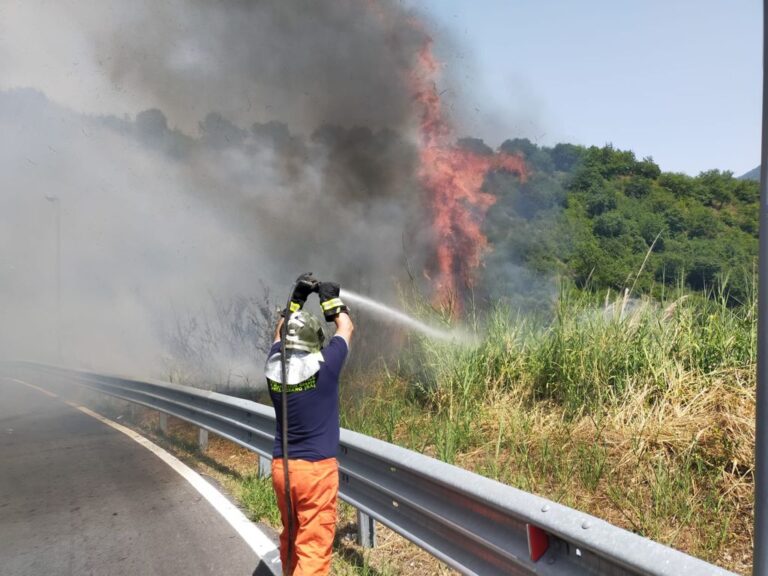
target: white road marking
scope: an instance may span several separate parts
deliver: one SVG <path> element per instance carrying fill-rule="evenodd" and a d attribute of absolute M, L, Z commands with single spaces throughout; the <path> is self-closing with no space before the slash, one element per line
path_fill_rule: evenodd
<path fill-rule="evenodd" d="M 54 398 L 58 398 L 58 395 L 47 390 L 27 382 L 13 378 L 4 378 L 4 379 L 12 381 L 34 389 L 42 393 Z"/>
<path fill-rule="evenodd" d="M 253 551 L 261 558 L 278 549 L 274 542 L 253 523 L 232 503 L 220 492 L 197 473 L 177 458 L 162 448 L 136 432 L 85 407 L 69 401 L 63 400 L 68 405 L 121 432 L 155 454 L 192 485 L 240 535 Z M 50 396 L 58 398 L 55 394 L 42 388 L 20 380 L 8 379 L 35 389 Z M 272 562 L 279 562 L 279 554 Z"/>

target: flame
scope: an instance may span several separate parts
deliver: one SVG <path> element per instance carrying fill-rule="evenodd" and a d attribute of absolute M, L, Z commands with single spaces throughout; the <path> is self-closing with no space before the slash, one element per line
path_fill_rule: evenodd
<path fill-rule="evenodd" d="M 492 170 L 505 170 L 518 174 L 522 180 L 528 175 L 522 157 L 507 154 L 481 155 L 456 146 L 454 132 L 443 112 L 437 85 L 440 66 L 432 52 L 432 39 L 428 37 L 420 52 L 410 78 L 410 84 L 419 117 L 421 138 L 419 179 L 429 195 L 436 246 L 435 268 L 431 277 L 436 276 L 436 304 L 460 308 L 460 294 L 474 285 L 476 273 L 488 248 L 488 241 L 482 231 L 482 225 L 488 209 L 495 203 L 495 196 L 481 191 L 486 175 Z"/>
<path fill-rule="evenodd" d="M 499 153 L 491 155 L 482 155 L 456 146 L 454 130 L 443 111 L 437 84 L 441 67 L 433 52 L 433 41 L 417 17 L 409 17 L 406 23 L 425 39 L 415 59 L 415 64 L 407 79 L 419 121 L 420 157 L 419 180 L 426 191 L 431 212 L 435 246 L 435 262 L 432 269 L 424 271 L 424 275 L 435 284 L 435 304 L 448 308 L 454 314 L 460 311 L 462 294 L 474 285 L 477 271 L 488 248 L 488 241 L 482 231 L 482 225 L 488 210 L 495 203 L 495 196 L 481 191 L 486 177 L 491 170 L 506 170 L 516 174 L 524 181 L 527 177 L 527 170 L 522 156 Z M 368 7 L 384 26 L 388 14 L 380 0 L 368 0 Z"/>

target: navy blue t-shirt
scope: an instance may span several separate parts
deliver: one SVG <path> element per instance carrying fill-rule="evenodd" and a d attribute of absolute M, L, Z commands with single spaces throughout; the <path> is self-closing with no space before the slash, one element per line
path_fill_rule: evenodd
<path fill-rule="evenodd" d="M 348 353 L 347 342 L 340 336 L 334 336 L 321 352 L 323 359 L 318 373 L 300 385 L 288 388 L 288 448 L 289 458 L 315 461 L 336 457 L 339 443 L 339 377 Z M 267 382 L 277 421 L 273 457 L 282 459 L 282 401 L 278 383 Z M 280 354 L 280 341 L 271 347 L 269 358 Z"/>

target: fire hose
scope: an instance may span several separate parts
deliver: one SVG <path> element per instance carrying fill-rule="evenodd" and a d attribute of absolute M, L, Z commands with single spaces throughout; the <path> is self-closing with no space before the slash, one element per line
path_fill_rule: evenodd
<path fill-rule="evenodd" d="M 288 407 L 286 355 L 286 341 L 287 337 L 288 313 L 281 324 L 281 344 L 280 348 L 281 360 L 281 389 L 282 445 L 284 476 L 284 483 L 286 514 L 288 518 L 288 538 L 287 557 L 288 567 L 283 567 L 284 572 L 290 576 L 292 572 L 292 562 L 295 532 L 290 486 L 288 444 Z M 293 294 L 301 280 L 297 279 L 290 292 L 285 310 L 289 312 Z"/>
<path fill-rule="evenodd" d="M 285 309 L 287 311 L 282 323 L 280 332 L 281 342 L 280 348 L 281 362 L 281 386 L 282 452 L 283 456 L 285 504 L 286 508 L 288 536 L 287 557 L 288 567 L 283 567 L 284 574 L 291 576 L 293 569 L 292 563 L 295 533 L 295 526 L 291 496 L 289 470 L 288 433 L 288 404 L 287 381 L 286 352 L 287 329 L 293 294 L 301 282 L 306 282 L 311 273 L 299 276 L 291 289 Z M 312 286 L 314 292 L 317 287 L 317 281 L 313 281 Z"/>

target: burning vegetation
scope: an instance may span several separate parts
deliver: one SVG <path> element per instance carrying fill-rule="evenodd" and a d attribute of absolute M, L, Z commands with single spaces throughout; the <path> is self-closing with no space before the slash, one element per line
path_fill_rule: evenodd
<path fill-rule="evenodd" d="M 427 38 L 416 59 L 410 82 L 420 121 L 420 156 L 419 179 L 427 194 L 432 217 L 435 251 L 433 286 L 435 299 L 439 304 L 446 305 L 456 302 L 460 306 L 463 292 L 474 285 L 476 271 L 489 244 L 482 230 L 485 214 L 496 199 L 482 190 L 485 179 L 490 170 L 505 170 L 518 175 L 524 182 L 527 170 L 521 156 L 501 153 L 483 155 L 456 145 L 454 132 L 443 111 L 437 85 L 437 77 L 440 67 L 432 52 L 432 40 Z"/>

